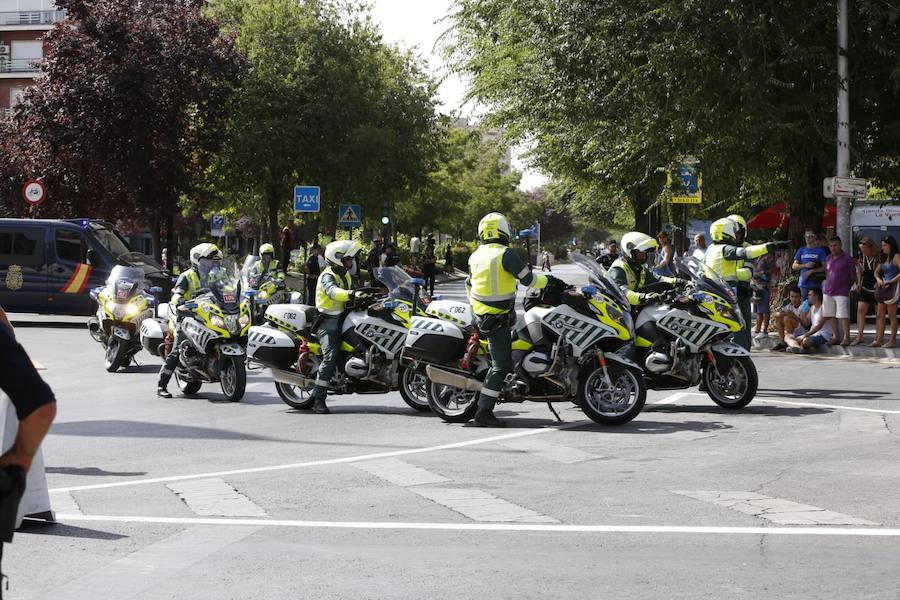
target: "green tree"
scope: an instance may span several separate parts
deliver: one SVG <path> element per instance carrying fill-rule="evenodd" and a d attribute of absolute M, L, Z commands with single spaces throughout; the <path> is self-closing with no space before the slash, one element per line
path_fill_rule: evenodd
<path fill-rule="evenodd" d="M 717 213 L 758 203 L 788 200 L 796 215 L 791 224 L 795 239 L 804 226 L 817 224 L 822 212 L 821 181 L 834 170 L 836 72 L 835 63 L 835 14 L 830 4 L 797 0 L 787 2 L 655 1 L 572 0 L 564 3 L 553 0 L 458 0 L 448 50 L 457 69 L 473 79 L 472 96 L 492 106 L 495 122 L 507 126 L 513 139 L 534 139 L 534 162 L 570 189 L 577 213 L 611 215 L 627 197 L 637 221 L 657 198 L 665 180 L 658 170 L 675 164 L 683 155 L 698 155 L 703 161 L 705 203 Z M 852 150 L 856 170 L 895 190 L 900 180 L 900 60 L 900 13 L 894 4 L 871 0 L 851 2 L 851 80 Z"/>

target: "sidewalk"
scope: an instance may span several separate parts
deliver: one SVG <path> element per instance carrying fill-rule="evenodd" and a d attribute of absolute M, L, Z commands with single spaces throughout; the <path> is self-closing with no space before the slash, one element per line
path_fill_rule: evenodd
<path fill-rule="evenodd" d="M 813 350 L 809 354 L 824 354 L 836 356 L 844 356 L 857 358 L 900 359 L 900 348 L 896 347 L 892 349 L 869 347 L 867 344 L 874 340 L 874 325 L 868 324 L 864 331 L 864 342 L 857 346 L 823 346 Z M 768 351 L 777 344 L 778 340 L 777 334 L 770 332 L 769 337 L 760 340 L 754 339 L 752 350 L 756 352 L 764 352 L 771 355 L 779 355 Z M 855 339 L 856 329 L 854 324 L 851 331 L 852 335 L 851 339 Z"/>

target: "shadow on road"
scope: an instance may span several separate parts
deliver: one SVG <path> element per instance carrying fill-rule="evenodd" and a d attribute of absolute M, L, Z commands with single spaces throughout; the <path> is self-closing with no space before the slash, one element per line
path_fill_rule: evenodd
<path fill-rule="evenodd" d="M 614 427 L 597 424 L 590 424 L 565 430 L 562 432 L 568 431 L 579 432 L 592 431 L 616 434 L 671 434 L 683 432 L 693 432 L 704 433 L 715 432 L 733 429 L 733 426 L 719 421 L 700 421 L 664 422 L 643 420 L 641 416 L 625 425 Z"/>
<path fill-rule="evenodd" d="M 143 476 L 148 473 L 141 471 L 108 471 L 95 467 L 86 467 L 82 468 L 70 467 L 45 467 L 46 473 L 85 476 L 113 476 L 120 477 Z"/>
<path fill-rule="evenodd" d="M 11 319 L 11 323 L 14 328 L 35 328 L 58 329 L 83 329 L 87 334 L 87 316 L 84 321 L 73 322 L 57 321 L 19 321 Z"/>
<path fill-rule="evenodd" d="M 17 533 L 61 537 L 106 540 L 117 540 L 129 537 L 125 535 L 74 526 L 65 524 L 40 521 L 26 519 Z"/>
<path fill-rule="evenodd" d="M 891 392 L 839 389 L 841 390 L 829 389 L 797 388 L 790 389 L 759 389 L 756 396 L 763 397 L 773 397 L 782 399 L 815 400 L 875 400 L 890 396 Z"/>
<path fill-rule="evenodd" d="M 331 415 L 324 415 L 326 417 L 334 416 L 362 414 L 391 415 L 396 415 L 410 417 L 427 417 L 438 418 L 429 412 L 420 412 L 408 407 L 368 405 L 343 405 L 337 401 L 333 403 L 329 402 L 328 406 L 331 411 Z M 310 410 L 300 410 L 288 408 L 284 414 L 307 415 L 313 415 L 318 417 L 323 415 L 316 415 Z"/>
<path fill-rule="evenodd" d="M 60 435 L 94 437 L 143 438 L 174 439 L 204 439 L 258 441 L 293 443 L 305 443 L 299 440 L 291 440 L 212 428 L 118 420 L 98 420 L 63 423 L 52 425 L 51 434 Z"/>
<path fill-rule="evenodd" d="M 667 405 L 654 407 L 652 412 L 669 413 L 699 413 L 719 415 L 731 415 L 738 416 L 745 414 L 787 417 L 801 417 L 828 414 L 832 413 L 834 409 L 827 409 L 811 407 L 787 407 L 758 404 L 752 404 L 742 409 L 736 410 L 725 409 L 717 406 L 689 406 Z"/>

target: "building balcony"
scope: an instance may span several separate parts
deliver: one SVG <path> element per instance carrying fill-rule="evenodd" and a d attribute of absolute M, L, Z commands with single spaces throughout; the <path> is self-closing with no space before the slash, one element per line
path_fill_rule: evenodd
<path fill-rule="evenodd" d="M 65 15 L 65 11 L 53 10 L 44 10 L 42 11 L 26 11 L 0 12 L 0 31 L 42 29 L 49 29 L 54 24 L 64 19 Z"/>
<path fill-rule="evenodd" d="M 13 110 L 15 109 L 11 108 L 3 107 L 4 108 L 0 108 L 0 118 L 8 118 L 12 116 L 13 114 Z"/>
<path fill-rule="evenodd" d="M 32 77 L 40 71 L 39 65 L 41 60 L 33 59 L 14 59 L 10 60 L 0 56 L 0 78 Z"/>

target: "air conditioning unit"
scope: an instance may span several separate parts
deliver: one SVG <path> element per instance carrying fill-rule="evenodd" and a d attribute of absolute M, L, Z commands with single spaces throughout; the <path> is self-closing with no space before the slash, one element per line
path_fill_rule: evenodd
<path fill-rule="evenodd" d="M 8 56 L 10 53 L 10 45 L 0 44 L 0 56 Z"/>

